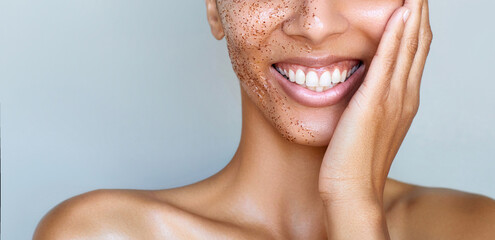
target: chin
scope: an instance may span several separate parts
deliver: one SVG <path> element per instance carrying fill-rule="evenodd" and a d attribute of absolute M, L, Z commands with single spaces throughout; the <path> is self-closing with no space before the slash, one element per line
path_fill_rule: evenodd
<path fill-rule="evenodd" d="M 288 141 L 298 144 L 307 146 L 318 147 L 328 146 L 329 143 L 333 135 L 336 125 L 337 124 L 329 123 L 323 125 L 318 122 L 317 126 L 305 132 L 298 131 L 299 129 L 295 127 L 288 126 L 288 131 L 291 133 L 292 139 L 284 138 Z M 305 124 L 311 125 L 311 123 L 302 123 Z"/>
<path fill-rule="evenodd" d="M 292 116 L 287 119 L 280 119 L 276 122 L 271 120 L 272 125 L 276 126 L 279 133 L 288 141 L 299 144 L 309 146 L 320 147 L 328 145 L 338 124 L 339 120 L 348 104 L 351 95 L 347 98 L 343 99 L 338 103 L 334 105 L 320 108 L 310 108 L 298 105 L 298 104 L 291 105 L 290 109 L 294 110 L 287 115 Z"/>
<path fill-rule="evenodd" d="M 339 102 L 331 106 L 319 107 L 308 107 L 300 104 L 284 94 L 282 90 L 271 86 L 270 82 L 263 84 L 255 84 L 251 82 L 247 83 L 241 79 L 241 86 L 249 98 L 248 101 L 252 102 L 263 117 L 276 131 L 283 139 L 289 142 L 306 146 L 321 147 L 328 145 L 332 137 L 339 120 L 348 104 L 352 95 L 347 96 Z M 257 85 L 265 86 L 264 91 L 258 89 Z"/>

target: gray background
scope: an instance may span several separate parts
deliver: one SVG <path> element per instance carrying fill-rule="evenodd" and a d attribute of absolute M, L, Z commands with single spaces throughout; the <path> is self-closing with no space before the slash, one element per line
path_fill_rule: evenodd
<path fill-rule="evenodd" d="M 52 207 L 71 196 L 99 188 L 122 188 L 155 189 L 185 185 L 212 175 L 226 165 L 234 153 L 240 137 L 240 90 L 228 58 L 225 41 L 217 41 L 211 36 L 207 25 L 203 1 L 55 0 L 36 1 L 16 0 L 0 0 L 0 75 L 2 179 L 1 193 L 2 201 L 1 218 L 2 240 L 29 239 L 38 221 Z M 428 186 L 448 187 L 495 197 L 494 173 L 495 169 L 495 110 L 495 84 L 492 75 L 495 50 L 494 1 L 431 1 L 431 20 L 434 33 L 434 41 L 423 79 L 420 110 L 392 167 L 390 176 L 403 181 Z"/>

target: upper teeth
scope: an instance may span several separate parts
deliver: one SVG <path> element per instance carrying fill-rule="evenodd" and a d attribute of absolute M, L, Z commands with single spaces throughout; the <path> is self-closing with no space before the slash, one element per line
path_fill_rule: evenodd
<path fill-rule="evenodd" d="M 289 70 L 276 67 L 279 72 L 291 81 L 303 86 L 311 90 L 320 92 L 332 87 L 339 83 L 344 82 L 357 70 L 360 65 L 360 63 L 349 70 L 345 70 L 335 69 L 332 71 L 324 71 L 318 78 L 318 74 L 314 71 L 310 71 L 307 73 L 300 69 L 297 69 L 295 73 L 294 70 L 290 69 Z"/>

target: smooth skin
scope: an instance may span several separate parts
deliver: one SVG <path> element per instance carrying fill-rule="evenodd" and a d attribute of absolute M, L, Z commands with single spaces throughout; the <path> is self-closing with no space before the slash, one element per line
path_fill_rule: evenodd
<path fill-rule="evenodd" d="M 324 146 L 314 146 L 286 140 L 266 117 L 247 90 L 241 90 L 243 121 L 240 145 L 230 163 L 217 174 L 200 182 L 179 188 L 162 190 L 97 190 L 77 196 L 63 202 L 49 212 L 40 222 L 34 234 L 34 240 L 85 239 L 420 239 L 495 239 L 495 201 L 485 196 L 442 188 L 431 188 L 404 183 L 387 177 L 392 162 L 418 110 L 421 78 L 432 39 L 432 34 L 429 23 L 428 2 L 424 0 L 408 0 L 391 11 L 376 50 L 366 65 L 368 71 L 362 84 L 345 105 L 341 114 L 337 114 L 338 124 L 332 125 L 332 134 L 323 134 L 321 139 L 332 139 Z M 206 0 L 208 19 L 214 36 L 219 39 L 230 34 L 230 44 L 236 44 L 224 23 L 226 19 L 218 11 L 223 9 L 213 0 Z M 330 31 L 322 38 L 321 30 L 313 32 L 306 31 L 304 37 L 316 45 L 331 40 Z M 329 4 L 328 0 L 322 1 L 314 0 L 307 4 Z M 346 1 L 336 0 L 341 8 L 345 9 Z M 403 16 L 407 8 L 410 12 L 406 22 Z M 387 4 L 393 2 L 381 0 L 375 2 Z M 298 32 L 288 26 L 286 32 Z M 301 42 L 301 31 L 296 40 Z M 235 19 L 229 18 L 232 26 Z"/>

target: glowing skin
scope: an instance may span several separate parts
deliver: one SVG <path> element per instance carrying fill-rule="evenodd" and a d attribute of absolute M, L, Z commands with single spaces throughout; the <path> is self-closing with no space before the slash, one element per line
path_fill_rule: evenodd
<path fill-rule="evenodd" d="M 404 183 L 387 178 L 389 167 L 418 107 L 419 83 L 431 40 L 427 0 L 218 0 L 206 0 L 208 22 L 216 39 L 226 38 L 233 67 L 240 81 L 242 102 L 242 133 L 238 149 L 227 166 L 215 175 L 197 183 L 177 188 L 152 191 L 120 190 L 104 190 L 87 193 L 64 202 L 45 216 L 35 233 L 34 240 L 83 239 L 111 239 L 118 237 L 129 239 L 338 239 L 459 239 L 459 232 L 467 239 L 494 239 L 495 202 L 488 198 L 452 190 L 428 188 Z M 333 101 L 314 108 L 290 92 L 296 85 L 277 74 L 272 65 L 294 69 L 287 60 L 296 57 L 325 57 L 329 54 L 364 63 L 351 78 L 339 86 L 353 81 L 354 85 Z M 333 66 L 306 66 L 318 74 Z M 406 24 L 403 20 L 406 8 L 412 10 Z M 307 94 L 317 94 L 304 88 Z"/>

